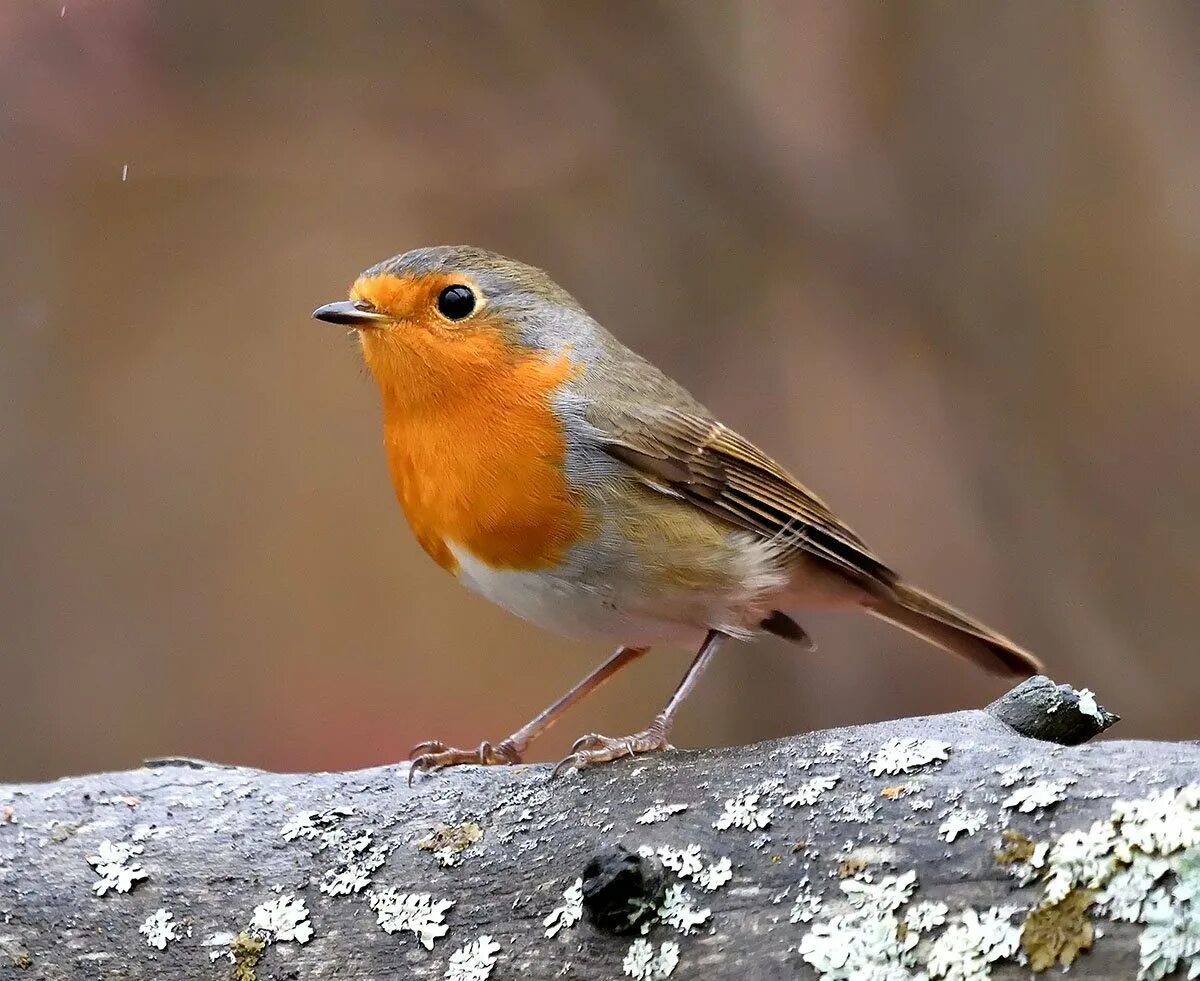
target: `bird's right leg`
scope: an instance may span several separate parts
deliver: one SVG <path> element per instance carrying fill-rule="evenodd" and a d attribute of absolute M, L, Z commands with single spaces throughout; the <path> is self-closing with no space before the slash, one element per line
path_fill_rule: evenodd
<path fill-rule="evenodd" d="M 723 642 L 728 640 L 728 635 L 710 629 L 700 649 L 667 705 L 646 729 L 627 737 L 617 738 L 594 734 L 585 735 L 575 742 L 569 755 L 559 762 L 550 775 L 553 779 L 569 768 L 581 769 L 599 763 L 610 762 L 624 757 L 670 749 L 668 736 L 679 708 L 694 687 Z"/>
<path fill-rule="evenodd" d="M 485 742 L 473 750 L 455 749 L 435 740 L 423 742 L 414 747 L 409 756 L 410 762 L 409 783 L 414 772 L 433 770 L 463 764 L 486 765 L 516 764 L 521 762 L 524 752 L 532 742 L 556 723 L 559 717 L 575 704 L 597 689 L 620 669 L 647 652 L 647 647 L 620 647 L 604 662 L 561 697 L 514 733 L 495 745 Z"/>

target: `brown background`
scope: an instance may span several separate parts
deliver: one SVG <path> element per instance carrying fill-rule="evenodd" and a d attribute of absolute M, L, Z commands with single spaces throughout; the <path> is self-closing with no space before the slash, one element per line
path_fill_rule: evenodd
<path fill-rule="evenodd" d="M 380 446 L 376 399 L 349 338 L 307 317 L 374 260 L 417 245 L 468 241 L 548 267 L 600 319 L 813 484 L 892 564 L 1039 651 L 1057 678 L 1090 687 L 1124 716 L 1123 736 L 1196 737 L 1200 443 L 1200 59 L 1200 6 L 1189 3 L 520 3 L 276 2 L 9 0 L 0 15 L 0 779 L 45 777 L 180 753 L 278 768 L 348 767 L 399 758 L 417 738 L 497 739 L 572 682 L 606 650 L 547 636 L 470 596 L 419 553 L 392 498 Z M 866 618 L 811 616 L 814 656 L 769 641 L 727 653 L 685 710 L 675 740 L 685 746 L 750 740 L 802 729 L 980 704 L 1001 686 Z M 666 650 L 622 676 L 537 749 L 552 758 L 582 731 L 628 732 L 658 709 L 689 655 Z"/>

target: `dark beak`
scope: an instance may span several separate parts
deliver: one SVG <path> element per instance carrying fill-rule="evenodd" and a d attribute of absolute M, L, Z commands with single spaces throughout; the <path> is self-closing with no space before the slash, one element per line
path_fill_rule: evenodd
<path fill-rule="evenodd" d="M 319 307 L 313 311 L 312 318 L 326 322 L 361 329 L 373 327 L 391 320 L 386 315 L 367 309 L 360 308 L 355 302 L 347 300 L 329 303 Z"/>

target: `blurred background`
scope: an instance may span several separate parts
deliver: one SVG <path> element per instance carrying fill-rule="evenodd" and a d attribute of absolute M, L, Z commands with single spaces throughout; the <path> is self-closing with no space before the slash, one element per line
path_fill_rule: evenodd
<path fill-rule="evenodd" d="M 45 778 L 176 753 L 272 768 L 343 768 L 396 760 L 428 736 L 467 746 L 506 735 L 608 653 L 606 648 L 549 637 L 467 593 L 419 552 L 385 475 L 376 395 L 349 337 L 308 317 L 374 261 L 418 245 L 470 242 L 546 267 L 604 323 L 803 477 L 892 565 L 1039 652 L 1055 679 L 1089 687 L 1125 719 L 1114 736 L 1197 738 L 1200 513 L 1200 5 L 1185 3 L 570 2 L 259 2 L 234 6 L 195 0 L 8 0 L 0 17 L 0 780 Z M 674 739 L 681 747 L 743 742 L 819 727 L 983 705 L 1004 686 L 865 616 L 803 617 L 820 648 L 810 656 L 773 640 L 727 652 L 685 708 Z M 668 696 L 691 652 L 662 650 L 626 671 L 536 747 L 538 758 L 558 758 L 577 734 L 640 729 Z"/>

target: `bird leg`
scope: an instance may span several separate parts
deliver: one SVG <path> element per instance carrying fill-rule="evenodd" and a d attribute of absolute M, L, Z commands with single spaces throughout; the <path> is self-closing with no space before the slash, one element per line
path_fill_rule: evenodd
<path fill-rule="evenodd" d="M 696 684 L 726 636 L 715 630 L 710 630 L 698 652 L 665 708 L 644 731 L 625 737 L 617 738 L 594 734 L 585 735 L 575 742 L 571 753 L 556 765 L 551 777 L 556 777 L 569 768 L 581 769 L 589 766 L 643 753 L 660 751 L 671 748 L 667 738 L 679 708 Z"/>
<path fill-rule="evenodd" d="M 620 669 L 648 651 L 646 647 L 620 647 L 609 658 L 562 696 L 514 733 L 495 745 L 484 741 L 477 749 L 468 750 L 456 749 L 436 740 L 419 743 L 410 753 L 409 784 L 414 773 L 465 764 L 482 765 L 501 765 L 521 763 L 524 752 L 532 742 L 557 722 L 558 718 L 576 703 L 597 689 Z"/>

